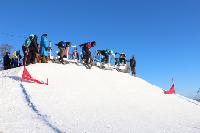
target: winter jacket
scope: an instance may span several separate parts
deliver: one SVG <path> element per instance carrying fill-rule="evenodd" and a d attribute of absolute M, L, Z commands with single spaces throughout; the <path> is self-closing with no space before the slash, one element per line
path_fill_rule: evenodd
<path fill-rule="evenodd" d="M 32 52 L 36 53 L 37 49 L 37 37 L 35 36 L 32 40 L 29 47 L 29 51 Z"/>
<path fill-rule="evenodd" d="M 135 67 L 136 66 L 136 62 L 135 58 L 131 58 L 133 59 L 130 59 L 130 65 L 131 67 Z"/>
<path fill-rule="evenodd" d="M 47 36 L 42 35 L 41 37 L 40 48 L 40 54 L 41 56 L 45 56 L 48 57 L 48 44 L 49 46 Z"/>
<path fill-rule="evenodd" d="M 10 69 L 11 67 L 11 60 L 8 54 L 6 54 L 3 58 L 3 63 L 5 71 L 6 69 Z"/>
<path fill-rule="evenodd" d="M 96 42 L 94 41 L 92 42 L 90 42 L 79 45 L 80 47 L 84 47 L 81 49 L 86 50 L 84 49 L 89 49 L 95 46 L 96 44 Z"/>

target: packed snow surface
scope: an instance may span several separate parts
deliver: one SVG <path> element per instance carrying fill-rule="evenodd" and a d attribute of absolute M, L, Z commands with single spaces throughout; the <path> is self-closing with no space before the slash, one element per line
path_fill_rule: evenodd
<path fill-rule="evenodd" d="M 170 95 L 164 95 L 162 89 L 153 85 L 138 77 L 133 77 L 128 74 L 122 73 L 115 70 L 104 70 L 94 67 L 91 69 L 87 69 L 83 66 L 78 66 L 74 64 L 63 65 L 52 63 L 46 64 L 36 64 L 28 66 L 27 68 L 30 74 L 36 79 L 45 81 L 48 78 L 49 85 L 44 85 L 23 81 L 20 79 L 23 71 L 23 67 L 13 69 L 4 71 L 0 71 L 0 133 L 58 133 L 62 132 L 71 133 L 200 133 L 200 107 L 199 103 L 192 100 L 176 94 Z"/>

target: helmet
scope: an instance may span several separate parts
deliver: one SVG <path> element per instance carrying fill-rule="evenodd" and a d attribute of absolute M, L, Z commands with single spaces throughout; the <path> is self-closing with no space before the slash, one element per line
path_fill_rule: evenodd
<path fill-rule="evenodd" d="M 34 34 L 30 34 L 29 37 L 34 37 Z"/>
<path fill-rule="evenodd" d="M 111 54 L 115 53 L 111 50 L 109 50 L 109 53 Z"/>
<path fill-rule="evenodd" d="M 34 38 L 34 34 L 30 34 L 29 37 L 29 38 L 33 39 Z"/>

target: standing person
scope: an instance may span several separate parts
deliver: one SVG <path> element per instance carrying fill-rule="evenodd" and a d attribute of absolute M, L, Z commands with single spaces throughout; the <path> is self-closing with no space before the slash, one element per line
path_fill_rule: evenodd
<path fill-rule="evenodd" d="M 3 58 L 3 62 L 4 70 L 11 69 L 11 60 L 9 56 L 10 53 L 8 52 L 6 52 L 5 56 Z"/>
<path fill-rule="evenodd" d="M 72 43 L 71 42 L 63 41 L 65 47 L 64 52 L 63 58 L 66 58 L 67 61 L 69 58 L 69 50 L 72 45 Z"/>
<path fill-rule="evenodd" d="M 40 44 L 37 44 L 36 55 L 36 59 L 37 63 L 41 63 L 40 48 Z"/>
<path fill-rule="evenodd" d="M 24 45 L 23 43 L 22 49 L 24 56 L 23 61 L 23 65 L 29 65 L 30 63 L 30 58 L 29 51 L 29 47 L 33 38 L 34 38 L 34 35 L 32 34 L 31 33 L 27 39 L 26 38 Z"/>
<path fill-rule="evenodd" d="M 65 44 L 63 41 L 61 41 L 57 44 L 54 45 L 58 46 L 59 52 L 58 51 L 59 58 L 59 62 L 63 64 L 64 64 L 64 62 L 63 58 L 66 45 Z"/>
<path fill-rule="evenodd" d="M 48 55 L 48 59 L 51 60 L 52 58 L 52 52 L 51 54 L 52 50 L 52 42 L 50 40 L 49 42 Z"/>
<path fill-rule="evenodd" d="M 135 69 L 136 65 L 136 61 L 134 56 L 132 56 L 132 58 L 130 60 L 130 65 L 132 73 L 132 75 L 136 77 L 136 67 Z"/>
<path fill-rule="evenodd" d="M 11 59 L 11 64 L 12 68 L 14 68 L 18 67 L 18 58 L 17 53 L 18 52 L 14 51 Z"/>
<path fill-rule="evenodd" d="M 31 42 L 29 48 L 29 49 L 30 63 L 35 64 L 36 55 L 37 49 L 37 37 L 35 34 L 34 37 Z"/>
<path fill-rule="evenodd" d="M 48 61 L 47 62 L 48 58 L 48 52 L 49 42 L 47 36 L 47 34 L 43 34 L 41 37 L 40 48 L 41 48 L 40 53 L 42 59 L 41 63 L 47 63 Z"/>
<path fill-rule="evenodd" d="M 20 50 L 18 50 L 17 52 L 16 50 L 17 59 L 18 57 L 18 62 L 17 66 L 20 67 L 22 65 L 21 60 L 22 57 L 20 53 Z"/>
<path fill-rule="evenodd" d="M 89 65 L 87 64 L 92 64 L 92 58 L 90 49 L 95 46 L 96 46 L 96 42 L 94 41 L 86 43 L 85 43 L 78 46 L 82 47 L 82 49 L 83 59 L 84 59 L 86 64 Z"/>

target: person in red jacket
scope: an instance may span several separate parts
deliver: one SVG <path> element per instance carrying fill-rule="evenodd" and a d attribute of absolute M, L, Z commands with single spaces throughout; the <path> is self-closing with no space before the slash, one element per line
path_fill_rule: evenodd
<path fill-rule="evenodd" d="M 92 58 L 90 49 L 95 46 L 96 46 L 96 42 L 94 41 L 86 43 L 79 45 L 81 48 L 82 46 L 83 61 L 84 59 L 86 64 L 91 64 L 92 62 Z"/>

